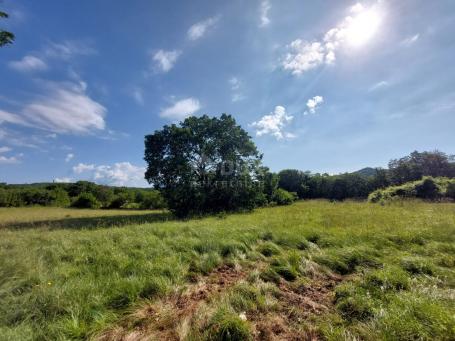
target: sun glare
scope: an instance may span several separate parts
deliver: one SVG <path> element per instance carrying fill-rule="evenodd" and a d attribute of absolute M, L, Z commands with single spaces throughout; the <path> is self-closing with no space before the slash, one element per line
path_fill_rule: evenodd
<path fill-rule="evenodd" d="M 382 19 L 380 11 L 376 9 L 370 9 L 368 10 L 364 10 L 359 13 L 351 19 L 347 27 L 346 32 L 346 39 L 349 44 L 354 46 L 358 46 L 362 45 L 366 43 L 376 34 L 379 29 Z"/>

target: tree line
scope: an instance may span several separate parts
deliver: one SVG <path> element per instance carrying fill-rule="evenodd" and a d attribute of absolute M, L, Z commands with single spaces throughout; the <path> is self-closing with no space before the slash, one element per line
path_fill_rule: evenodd
<path fill-rule="evenodd" d="M 112 187 L 99 185 L 86 181 L 79 181 L 79 182 L 68 184 L 55 183 L 27 185 L 14 185 L 0 184 L 0 207 L 12 207 L 33 206 L 35 205 L 44 206 L 86 208 L 113 208 L 117 209 L 121 208 L 134 209 L 157 209 L 164 208 L 166 204 L 164 199 L 158 191 L 150 189 L 145 189 L 121 187 Z"/>
<path fill-rule="evenodd" d="M 294 169 L 289 169 L 274 173 L 262 165 L 262 156 L 249 135 L 236 122 L 232 116 L 224 114 L 220 118 L 204 116 L 187 118 L 182 123 L 166 126 L 145 137 L 145 160 L 148 165 L 145 177 L 166 198 L 169 208 L 178 215 L 185 216 L 190 214 L 209 213 L 224 211 L 249 210 L 261 206 L 275 204 L 287 204 L 296 199 L 311 199 L 322 198 L 334 200 L 355 199 L 366 199 L 370 193 L 376 190 L 420 179 L 424 176 L 455 178 L 455 168 L 454 157 L 438 151 L 426 152 L 414 152 L 407 156 L 389 161 L 388 169 L 376 168 L 369 168 L 357 172 L 334 175 L 306 172 Z"/>

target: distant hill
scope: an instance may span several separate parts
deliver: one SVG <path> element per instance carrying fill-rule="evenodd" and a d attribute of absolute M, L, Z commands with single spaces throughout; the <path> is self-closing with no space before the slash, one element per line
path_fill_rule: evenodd
<path fill-rule="evenodd" d="M 365 167 L 367 168 L 364 168 L 354 172 L 354 174 L 357 174 L 368 177 L 370 176 L 374 176 L 376 173 L 376 168 L 369 167 Z"/>

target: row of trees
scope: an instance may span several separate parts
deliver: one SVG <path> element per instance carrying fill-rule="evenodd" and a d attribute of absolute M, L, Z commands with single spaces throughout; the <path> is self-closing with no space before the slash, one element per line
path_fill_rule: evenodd
<path fill-rule="evenodd" d="M 85 181 L 81 181 L 71 184 L 48 184 L 26 185 L 12 185 L 0 184 L 0 207 L 14 207 L 38 205 L 43 206 L 49 206 L 66 207 L 70 206 L 82 208 L 128 208 L 145 209 L 162 208 L 166 206 L 164 199 L 158 191 L 149 189 L 140 189 L 120 187 L 112 187 L 99 185 Z"/>
<path fill-rule="evenodd" d="M 421 153 L 415 152 L 403 158 L 389 161 L 389 169 L 365 169 L 358 172 L 335 175 L 315 174 L 292 169 L 284 170 L 276 174 L 270 172 L 267 168 L 262 166 L 262 157 L 251 138 L 235 121 L 231 116 L 224 114 L 219 118 L 206 116 L 188 118 L 178 125 L 173 124 L 145 137 L 145 160 L 148 165 L 145 177 L 166 198 L 169 208 L 178 215 L 183 216 L 190 214 L 250 209 L 273 203 L 290 203 L 296 198 L 304 199 L 323 198 L 335 200 L 343 200 L 349 198 L 367 198 L 370 193 L 378 189 L 420 179 L 424 176 L 445 177 L 455 177 L 455 167 L 454 158 L 438 151 Z"/>
<path fill-rule="evenodd" d="M 301 199 L 324 198 L 335 200 L 343 200 L 347 198 L 366 198 L 373 191 L 393 185 L 400 185 L 405 183 L 422 179 L 425 176 L 455 178 L 455 166 L 454 157 L 438 151 L 426 152 L 419 152 L 415 151 L 409 155 L 399 159 L 390 160 L 388 169 L 367 169 L 358 172 L 335 175 L 321 174 L 314 174 L 293 169 L 285 170 L 279 172 L 279 187 L 291 192 L 296 192 Z"/>

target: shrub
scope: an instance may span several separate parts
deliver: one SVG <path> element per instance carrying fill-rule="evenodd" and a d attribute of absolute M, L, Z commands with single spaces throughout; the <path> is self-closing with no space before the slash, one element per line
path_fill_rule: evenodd
<path fill-rule="evenodd" d="M 446 195 L 447 197 L 455 200 L 455 181 L 450 183 L 447 186 Z"/>
<path fill-rule="evenodd" d="M 89 193 L 81 193 L 74 201 L 72 204 L 72 207 L 79 208 L 91 208 L 93 209 L 98 208 L 101 206 L 100 204 L 93 194 Z"/>
<path fill-rule="evenodd" d="M 278 205 L 289 205 L 293 203 L 296 199 L 296 194 L 294 193 L 289 192 L 283 189 L 279 188 L 275 192 L 273 196 L 273 201 Z"/>
<path fill-rule="evenodd" d="M 384 189 L 377 190 L 371 193 L 368 198 L 369 202 L 375 203 L 382 202 L 387 202 L 395 199 L 396 198 L 419 198 L 433 200 L 443 197 L 455 198 L 455 179 L 451 179 L 439 177 L 438 178 L 424 177 L 420 180 L 406 183 L 399 186 L 391 186 Z"/>
<path fill-rule="evenodd" d="M 140 192 L 136 197 L 136 202 L 139 204 L 141 209 L 161 209 L 166 207 L 166 203 L 164 198 L 159 191 L 153 190 L 154 191 Z"/>
<path fill-rule="evenodd" d="M 441 190 L 433 178 L 425 178 L 421 183 L 416 185 L 415 187 L 416 191 L 416 196 L 420 198 L 427 199 L 435 199 L 441 195 Z"/>

